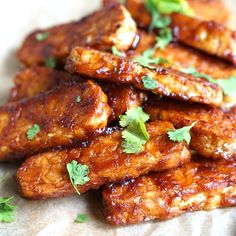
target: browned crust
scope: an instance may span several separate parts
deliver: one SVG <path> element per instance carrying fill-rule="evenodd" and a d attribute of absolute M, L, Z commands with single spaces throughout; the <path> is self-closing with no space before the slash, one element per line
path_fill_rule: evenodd
<path fill-rule="evenodd" d="M 119 50 L 126 50 L 131 47 L 136 35 L 136 26 L 129 13 L 123 6 L 119 5 L 120 6 L 112 6 L 93 13 L 77 22 L 68 23 L 66 24 L 53 27 L 47 29 L 34 31 L 26 38 L 18 52 L 18 57 L 22 63 L 28 66 L 39 64 L 44 64 L 49 57 L 52 57 L 59 62 L 65 59 L 71 49 L 75 46 L 90 46 L 102 50 L 110 50 L 114 44 Z M 36 38 L 37 33 L 44 32 L 49 32 L 48 36 L 45 40 L 38 42 Z"/>
<path fill-rule="evenodd" d="M 137 154 L 128 154 L 124 153 L 121 147 L 122 140 L 121 131 L 116 131 L 111 134 L 101 136 L 93 140 L 87 148 L 57 151 L 39 154 L 28 159 L 17 171 L 17 181 L 19 186 L 20 192 L 23 197 L 34 199 L 43 199 L 53 197 L 57 197 L 69 195 L 75 192 L 70 182 L 66 168 L 66 164 L 72 160 L 76 160 L 80 163 L 85 164 L 89 167 L 89 175 L 90 181 L 82 186 L 78 186 L 79 192 L 84 192 L 92 188 L 97 188 L 105 183 L 114 182 L 133 177 L 135 178 L 152 170 L 159 170 L 170 169 L 190 161 L 190 153 L 185 143 L 175 143 L 169 140 L 166 133 L 168 129 L 173 129 L 173 125 L 168 122 L 157 121 L 147 124 L 147 130 L 150 136 L 150 140 L 146 144 L 141 152 Z"/>
<path fill-rule="evenodd" d="M 82 74 L 102 80 L 130 84 L 139 89 L 148 90 L 161 95 L 170 97 L 181 100 L 192 101 L 217 106 L 222 103 L 223 96 L 222 89 L 218 86 L 203 79 L 197 78 L 174 70 L 161 67 L 154 70 L 143 67 L 136 63 L 120 57 L 115 56 L 111 54 L 94 50 L 88 48 L 76 47 L 71 52 L 67 62 L 66 68 L 69 72 Z M 156 81 L 158 87 L 152 90 L 145 88 L 142 81 L 142 76 L 148 76 L 152 78 Z"/>
<path fill-rule="evenodd" d="M 150 114 L 151 120 L 164 120 L 172 122 L 176 128 L 180 128 L 184 126 L 190 125 L 194 122 L 197 122 L 190 132 L 191 134 L 191 147 L 204 157 L 218 159 L 218 158 L 222 159 L 223 158 L 228 159 L 236 157 L 236 120 L 225 113 L 221 109 L 208 107 L 196 104 L 189 104 L 180 102 L 170 101 L 161 101 L 153 100 L 146 105 L 145 111 Z"/>
<path fill-rule="evenodd" d="M 35 66 L 30 68 L 23 70 L 17 73 L 15 77 L 14 82 L 15 86 L 11 90 L 9 100 L 9 102 L 13 102 L 26 98 L 32 97 L 46 91 L 50 90 L 54 88 L 58 85 L 62 85 L 68 82 L 73 81 L 80 82 L 86 80 L 78 76 L 73 76 L 68 73 L 61 71 L 59 71 L 44 67 Z M 111 114 L 109 118 L 109 122 L 112 122 L 118 120 L 119 116 L 126 112 L 129 108 L 135 107 L 142 106 L 142 103 L 147 100 L 147 96 L 144 92 L 136 90 L 131 86 L 114 84 L 112 83 L 99 83 L 108 98 L 108 104 L 111 109 Z"/>
<path fill-rule="evenodd" d="M 121 225 L 132 224 L 155 219 L 166 220 L 186 212 L 202 210 L 210 210 L 216 208 L 234 206 L 236 205 L 236 162 L 216 161 L 218 162 L 208 162 L 190 163 L 176 169 L 162 172 L 154 172 L 145 176 L 122 183 L 118 184 L 110 184 L 103 189 L 103 199 L 105 216 L 108 222 L 114 225 Z"/>
<path fill-rule="evenodd" d="M 73 83 L 56 88 L 48 92 L 43 93 L 31 98 L 22 100 L 14 103 L 10 103 L 0 108 L 0 161 L 9 161 L 26 157 L 34 153 L 59 146 L 70 145 L 75 141 L 86 140 L 94 131 L 107 125 L 107 120 L 110 114 L 110 109 L 107 103 L 107 98 L 99 86 L 90 81 L 82 83 Z M 35 124 L 40 125 L 40 132 L 31 141 L 27 137 L 27 131 Z M 77 97 L 81 96 L 81 100 L 78 104 Z"/>
<path fill-rule="evenodd" d="M 181 42 L 188 45 L 201 50 L 210 54 L 217 56 L 230 62 L 236 66 L 236 32 L 228 29 L 221 24 L 213 21 L 205 21 L 195 18 L 176 13 L 172 15 L 172 26 L 175 37 Z"/>

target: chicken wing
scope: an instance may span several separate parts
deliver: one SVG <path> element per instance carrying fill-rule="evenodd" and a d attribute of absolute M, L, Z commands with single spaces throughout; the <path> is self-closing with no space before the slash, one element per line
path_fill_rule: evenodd
<path fill-rule="evenodd" d="M 193 10 L 195 15 L 200 18 L 204 20 L 212 20 L 223 23 L 227 24 L 227 23 L 229 16 L 229 12 L 222 1 L 223 0 L 187 0 L 190 6 Z M 126 0 L 125 2 L 125 6 L 131 14 L 132 18 L 137 22 L 138 26 L 142 28 L 146 28 L 150 25 L 151 18 L 144 5 L 144 0 Z M 117 0 L 103 0 L 104 7 L 105 6 L 110 6 L 117 3 L 119 1 Z"/>
<path fill-rule="evenodd" d="M 107 98 L 99 86 L 90 81 L 82 83 L 72 83 L 38 95 L 28 99 L 24 99 L 18 102 L 8 104 L 0 108 L 0 161 L 11 161 L 16 159 L 23 158 L 38 152 L 59 146 L 70 145 L 75 141 L 87 140 L 98 128 L 104 128 L 107 124 L 107 120 L 110 114 L 110 109 L 107 103 Z M 81 98 L 78 103 L 78 96 Z"/>
<path fill-rule="evenodd" d="M 14 81 L 15 85 L 10 94 L 9 102 L 17 101 L 21 99 L 31 97 L 54 88 L 58 85 L 62 85 L 70 81 L 82 82 L 82 81 L 86 80 L 78 76 L 73 76 L 68 73 L 51 69 L 44 67 L 36 66 L 29 68 L 22 71 L 17 74 Z M 107 96 L 108 98 L 108 104 L 111 109 L 111 114 L 109 118 L 109 122 L 112 122 L 118 120 L 119 116 L 126 112 L 129 108 L 141 106 L 143 102 L 147 100 L 147 97 L 145 93 L 135 89 L 131 86 L 121 85 L 109 83 L 100 83 L 99 84 Z"/>
<path fill-rule="evenodd" d="M 172 122 L 176 128 L 181 128 L 181 127 L 190 125 L 195 122 L 197 122 L 190 132 L 191 134 L 191 147 L 204 157 L 213 158 L 223 158 L 228 159 L 233 158 L 236 154 L 236 119 L 232 119 L 225 113 L 220 109 L 216 108 L 211 108 L 206 106 L 195 104 L 190 104 L 179 102 L 163 100 L 161 101 L 153 100 L 146 105 L 145 112 L 149 113 L 152 120 L 164 120 Z"/>
<path fill-rule="evenodd" d="M 136 223 L 155 219 L 164 220 L 181 215 L 182 213 L 201 210 L 210 210 L 215 208 L 232 206 L 236 206 L 236 162 L 223 161 L 209 162 L 204 161 L 200 162 L 191 162 L 179 168 L 161 172 L 154 172 L 147 175 L 118 184 L 111 184 L 106 186 L 103 190 L 103 197 L 105 216 L 108 222 L 114 225 L 123 225 Z"/>
<path fill-rule="evenodd" d="M 119 82 L 121 83 L 130 84 L 139 89 L 151 91 L 158 94 L 182 100 L 192 101 L 216 106 L 222 103 L 223 96 L 222 89 L 217 85 L 211 83 L 203 79 L 194 77 L 174 70 L 161 67 L 154 70 L 143 67 L 137 63 L 128 60 L 108 53 L 81 47 L 76 47 L 71 52 L 67 62 L 66 68 L 69 72 L 82 74 L 107 81 Z M 143 83 L 144 78 L 152 81 L 152 85 L 150 88 Z"/>
<path fill-rule="evenodd" d="M 110 50 L 114 44 L 119 50 L 126 50 L 131 47 L 136 36 L 136 26 L 129 13 L 122 5 L 118 6 L 113 6 L 103 9 L 84 18 L 79 21 L 57 26 L 43 30 L 38 30 L 32 33 L 26 38 L 18 52 L 18 57 L 23 64 L 30 66 L 38 64 L 43 65 L 49 57 L 59 62 L 63 61 L 69 53 L 70 49 L 76 46 L 90 46 L 102 50 Z M 43 40 L 37 40 L 37 35 L 47 32 L 48 36 Z"/>
<path fill-rule="evenodd" d="M 168 122 L 159 121 L 157 122 L 152 122 L 146 125 L 150 138 L 140 153 L 134 154 L 126 154 L 121 147 L 122 140 L 121 131 L 114 131 L 113 133 L 95 138 L 86 148 L 79 149 L 55 151 L 39 154 L 28 159 L 17 171 L 17 180 L 22 197 L 34 199 L 42 199 L 69 195 L 75 192 L 70 182 L 66 168 L 66 164 L 72 160 L 76 160 L 82 164 L 86 164 L 89 168 L 89 175 L 90 181 L 83 185 L 78 186 L 79 192 L 84 192 L 92 188 L 97 188 L 105 183 L 114 182 L 133 177 L 137 177 L 152 170 L 161 170 L 170 169 L 190 161 L 190 153 L 188 147 L 184 142 L 180 143 L 175 143 L 169 140 L 167 136 L 167 130 L 173 129 L 173 125 Z"/>
<path fill-rule="evenodd" d="M 221 24 L 213 21 L 205 21 L 195 18 L 181 14 L 176 13 L 171 15 L 172 21 L 171 25 L 174 33 L 174 36 L 181 42 L 188 45 L 201 50 L 210 54 L 217 56 L 230 62 L 236 66 L 236 31 L 232 31 Z"/>

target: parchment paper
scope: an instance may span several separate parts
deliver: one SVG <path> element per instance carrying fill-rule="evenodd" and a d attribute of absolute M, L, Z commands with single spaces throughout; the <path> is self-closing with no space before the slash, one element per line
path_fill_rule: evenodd
<path fill-rule="evenodd" d="M 101 198 L 99 191 L 92 191 L 81 196 L 75 196 L 67 198 L 55 199 L 44 201 L 31 201 L 22 199 L 18 194 L 14 176 L 16 167 L 13 165 L 0 164 L 0 177 L 5 175 L 5 179 L 0 184 L 0 197 L 9 196 L 15 196 L 14 203 L 18 206 L 15 217 L 15 222 L 8 224 L 4 223 L 0 223 L 0 236 L 37 236 L 55 235 L 59 236 L 76 235 L 109 235 L 130 236 L 134 235 L 177 236 L 236 236 L 236 208 L 219 209 L 208 212 L 189 213 L 174 219 L 163 222 L 154 221 L 126 227 L 113 227 L 107 224 L 103 218 Z M 15 56 L 15 51 L 20 45 L 25 35 L 35 28 L 46 27 L 51 25 L 78 19 L 99 7 L 101 1 L 97 0 L 7 0 L 5 1 L 1 0 L 0 11 L 0 101 L 2 105 L 6 99 L 9 89 L 12 84 L 12 80 L 14 73 L 18 70 L 19 66 Z M 233 13 L 231 26 L 236 29 L 236 0 L 226 0 L 227 5 Z M 74 223 L 74 219 L 78 213 L 87 213 L 89 216 L 89 221 L 83 224 Z"/>

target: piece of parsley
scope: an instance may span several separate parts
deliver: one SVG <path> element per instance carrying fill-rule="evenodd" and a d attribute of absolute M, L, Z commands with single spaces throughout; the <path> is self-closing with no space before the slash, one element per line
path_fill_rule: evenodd
<path fill-rule="evenodd" d="M 34 139 L 34 138 L 40 131 L 40 126 L 38 124 L 34 124 L 31 128 L 28 129 L 27 134 L 27 138 L 30 140 Z"/>
<path fill-rule="evenodd" d="M 122 131 L 122 135 L 123 141 L 121 145 L 124 152 L 129 154 L 133 153 L 137 153 L 141 151 L 143 147 L 149 139 L 149 135 L 146 129 L 145 124 L 149 119 L 149 115 L 144 112 L 143 111 L 141 107 L 136 107 L 138 108 L 133 108 L 128 110 L 125 115 L 120 116 L 120 124 L 122 127 L 126 127 L 126 129 Z"/>
<path fill-rule="evenodd" d="M 156 38 L 156 43 L 155 48 L 158 48 L 163 49 L 173 40 L 172 31 L 170 28 L 165 28 L 160 30 L 158 36 Z"/>
<path fill-rule="evenodd" d="M 125 53 L 122 52 L 117 49 L 116 46 L 112 46 L 112 51 L 113 55 L 121 57 L 125 57 Z"/>
<path fill-rule="evenodd" d="M 37 41 L 43 41 L 48 38 L 49 34 L 49 32 L 45 31 L 46 32 L 41 32 L 36 34 L 35 37 Z"/>
<path fill-rule="evenodd" d="M 82 214 L 78 214 L 75 220 L 75 222 L 80 223 L 85 223 L 88 219 L 88 215 L 84 213 Z"/>
<path fill-rule="evenodd" d="M 229 78 L 221 79 L 215 79 L 208 75 L 207 74 L 198 72 L 194 66 L 193 66 L 179 70 L 182 72 L 187 74 L 191 74 L 192 76 L 200 78 L 204 78 L 208 80 L 210 82 L 219 85 L 222 89 L 225 95 L 232 96 L 234 96 L 236 93 L 236 76 L 234 75 L 230 76 Z"/>
<path fill-rule="evenodd" d="M 45 63 L 44 63 L 46 67 L 54 69 L 57 65 L 57 63 L 55 59 L 56 58 L 50 57 L 46 59 Z"/>
<path fill-rule="evenodd" d="M 122 115 L 121 114 L 119 123 L 121 127 L 126 127 L 134 120 L 139 121 L 140 118 L 144 123 L 148 121 L 150 117 L 147 113 L 145 113 L 141 107 L 135 107 L 137 108 L 133 108 L 126 111 L 125 115 Z"/>
<path fill-rule="evenodd" d="M 190 131 L 192 127 L 197 123 L 195 122 L 190 125 L 191 126 L 186 126 L 179 129 L 173 130 L 168 131 L 167 133 L 170 140 L 176 142 L 174 141 L 180 142 L 185 141 L 189 144 L 191 140 L 191 138 Z"/>
<path fill-rule="evenodd" d="M 81 99 L 80 95 L 79 97 L 78 95 L 76 99 L 77 103 L 80 103 Z"/>
<path fill-rule="evenodd" d="M 149 76 L 143 76 L 142 78 L 143 86 L 147 89 L 152 89 L 150 90 L 155 89 L 159 86 L 158 85 L 157 82 L 152 78 Z"/>
<path fill-rule="evenodd" d="M 7 198 L 0 198 L 0 222 L 5 222 L 9 223 L 14 221 L 14 213 L 16 206 L 12 205 L 10 204 L 12 203 L 10 203 L 13 198 L 14 197 L 8 197 L 10 198 L 5 197 Z"/>
<path fill-rule="evenodd" d="M 83 165 L 79 163 L 75 160 L 74 160 L 67 164 L 67 170 L 69 174 L 70 180 L 77 193 L 80 194 L 78 190 L 77 185 L 83 185 L 91 179 L 88 177 L 89 169 L 87 165 Z"/>
<path fill-rule="evenodd" d="M 156 65 L 168 63 L 170 62 L 166 59 L 161 57 L 158 57 L 154 58 L 154 55 L 155 49 L 151 48 L 146 50 L 142 53 L 142 55 L 133 59 L 136 62 L 145 67 L 147 67 L 151 69 L 152 69 L 156 68 L 150 65 L 150 64 L 154 64 Z"/>

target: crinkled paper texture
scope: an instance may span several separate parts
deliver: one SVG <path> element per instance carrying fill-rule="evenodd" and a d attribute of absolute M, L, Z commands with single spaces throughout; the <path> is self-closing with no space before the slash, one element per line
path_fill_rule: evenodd
<path fill-rule="evenodd" d="M 16 211 L 15 222 L 8 224 L 4 223 L 0 223 L 0 236 L 32 236 L 36 235 L 40 236 L 53 235 L 61 236 L 74 235 L 103 235 L 130 236 L 134 235 L 157 236 L 236 236 L 236 208 L 219 209 L 208 212 L 203 212 L 189 213 L 168 221 L 164 222 L 153 221 L 132 226 L 120 227 L 113 227 L 107 224 L 103 218 L 101 197 L 99 191 L 93 191 L 80 196 L 42 201 L 31 201 L 22 199 L 18 193 L 14 176 L 16 167 L 13 165 L 0 164 L 0 177 L 5 175 L 5 179 L 0 184 L 0 197 L 9 196 L 15 196 L 14 203 L 18 206 Z M 28 33 L 36 28 L 45 27 L 69 21 L 78 19 L 99 7 L 101 1 L 97 0 L 7 0 L 1 2 L 0 13 L 0 82 L 0 103 L 3 104 L 7 97 L 10 88 L 12 84 L 12 79 L 19 66 L 15 56 L 16 49 L 19 47 L 23 39 Z M 233 12 L 232 27 L 236 28 L 236 0 L 226 0 L 228 8 Z M 83 224 L 74 223 L 74 219 L 78 213 L 87 213 L 89 216 L 89 221 Z"/>

